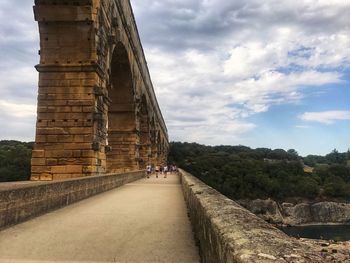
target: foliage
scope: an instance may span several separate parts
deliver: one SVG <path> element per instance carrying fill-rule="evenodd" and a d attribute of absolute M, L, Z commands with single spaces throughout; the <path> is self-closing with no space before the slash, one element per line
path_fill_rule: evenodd
<path fill-rule="evenodd" d="M 172 142 L 170 152 L 169 161 L 178 165 L 231 198 L 236 199 L 248 198 L 252 199 L 269 197 L 280 200 L 290 197 L 303 197 L 312 199 L 320 197 L 343 198 L 350 199 L 350 151 L 342 154 L 335 150 L 325 156 L 310 155 L 304 158 L 300 157 L 296 151 L 292 149 L 285 151 L 281 149 L 272 150 L 267 148 L 252 149 L 244 146 L 206 146 L 193 143 L 186 143 Z M 33 143 L 29 143 L 14 141 L 0 141 L 0 182 L 27 180 L 30 178 L 30 162 Z M 306 174 L 303 170 L 303 163 L 315 168 L 312 174 Z"/>
<path fill-rule="evenodd" d="M 279 149 L 273 150 L 265 148 L 252 149 L 244 146 L 217 146 L 213 147 L 201 145 L 194 143 L 186 143 L 172 142 L 170 150 L 169 161 L 174 163 L 196 176 L 209 185 L 215 188 L 227 196 L 233 199 L 238 199 L 247 198 L 251 199 L 262 198 L 273 198 L 278 200 L 282 200 L 291 197 L 302 197 L 312 199 L 320 197 L 333 197 L 350 198 L 350 168 L 346 164 L 347 159 L 343 157 L 344 154 L 334 151 L 324 157 L 312 155 L 302 159 L 294 149 L 286 151 Z M 305 173 L 303 169 L 304 162 L 308 165 L 315 167 L 314 172 L 310 174 Z"/>
<path fill-rule="evenodd" d="M 14 141 L 0 141 L 0 182 L 19 181 L 25 180 L 29 180 L 30 176 L 30 164 L 31 154 L 33 143 L 29 143 Z"/>

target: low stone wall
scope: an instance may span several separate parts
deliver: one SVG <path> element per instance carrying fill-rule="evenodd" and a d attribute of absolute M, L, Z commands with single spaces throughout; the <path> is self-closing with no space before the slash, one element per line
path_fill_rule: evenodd
<path fill-rule="evenodd" d="M 87 177 L 62 181 L 50 182 L 31 182 L 5 183 L 0 184 L 0 229 L 22 222 L 55 209 L 60 208 L 95 195 L 115 188 L 142 178 L 146 175 L 144 171 L 137 171 L 139 172 L 101 176 Z"/>
<path fill-rule="evenodd" d="M 201 258 L 204 263 L 211 262 L 215 263 L 228 262 L 232 263 L 269 262 L 324 262 L 320 255 L 320 251 L 306 244 L 302 244 L 299 240 L 289 237 L 281 231 L 256 216 L 233 201 L 227 198 L 188 173 L 181 171 L 182 186 L 185 198 L 188 208 L 193 228 L 199 247 Z"/>

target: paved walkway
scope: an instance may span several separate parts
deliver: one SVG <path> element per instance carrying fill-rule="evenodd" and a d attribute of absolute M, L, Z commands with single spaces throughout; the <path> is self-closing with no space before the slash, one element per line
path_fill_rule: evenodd
<path fill-rule="evenodd" d="M 166 180 L 162 177 L 158 178 L 143 179 L 139 181 L 85 200 L 5 230 L 0 233 L 0 263 L 13 263 L 80 262 L 180 262 L 199 262 L 198 252 L 194 240 L 184 201 L 179 178 L 171 174 Z"/>

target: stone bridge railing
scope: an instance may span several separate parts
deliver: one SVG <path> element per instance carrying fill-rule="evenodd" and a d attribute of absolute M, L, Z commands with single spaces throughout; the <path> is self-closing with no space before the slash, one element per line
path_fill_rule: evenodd
<path fill-rule="evenodd" d="M 23 222 L 29 219 L 59 208 L 63 207 L 92 196 L 121 186 L 128 183 L 135 181 L 144 177 L 146 173 L 143 171 L 111 175 L 87 177 L 82 178 L 51 182 L 32 182 L 6 183 L 0 184 L 0 230 L 15 224 Z"/>
<path fill-rule="evenodd" d="M 290 237 L 221 194 L 198 179 L 181 170 L 182 186 L 194 232 L 198 244 L 202 262 L 207 263 L 251 263 L 255 262 L 260 263 L 271 262 L 282 263 L 291 262 L 295 263 L 300 262 L 310 263 L 319 262 L 325 262 L 320 255 L 320 249 Z M 145 177 L 144 171 L 137 172 L 104 176 L 89 177 L 55 182 L 36 182 L 8 183 L 0 184 L 0 230 L 53 210 L 73 203 Z"/>
<path fill-rule="evenodd" d="M 182 186 L 189 213 L 196 239 L 198 243 L 202 262 L 207 263 L 220 263 L 224 262 L 237 263 L 250 263 L 255 262 L 259 263 L 270 262 L 303 262 L 307 263 L 320 262 L 324 262 L 320 255 L 320 252 L 314 248 L 302 243 L 298 240 L 288 236 L 281 231 L 256 216 L 233 201 L 227 198 L 195 177 L 181 170 Z"/>

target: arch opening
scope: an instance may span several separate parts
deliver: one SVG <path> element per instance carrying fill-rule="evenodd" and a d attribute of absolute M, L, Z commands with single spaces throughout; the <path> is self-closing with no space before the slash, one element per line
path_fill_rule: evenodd
<path fill-rule="evenodd" d="M 109 145 L 111 150 L 106 154 L 107 162 L 107 173 L 114 173 L 138 170 L 138 148 L 137 144 L 139 139 L 136 130 L 136 120 L 135 101 L 132 72 L 127 52 L 123 44 L 119 42 L 116 46 L 113 52 L 111 64 L 110 84 L 108 88 L 108 92 L 111 102 L 108 109 L 107 140 L 107 145 Z"/>
<path fill-rule="evenodd" d="M 141 103 L 140 106 L 141 106 L 139 115 L 140 119 L 140 124 L 139 128 L 140 134 L 140 167 L 141 169 L 145 169 L 147 164 L 152 164 L 151 157 L 152 157 L 151 152 L 151 142 L 150 127 L 150 123 L 149 112 L 147 106 L 147 101 L 145 96 L 143 95 L 141 99 Z"/>

